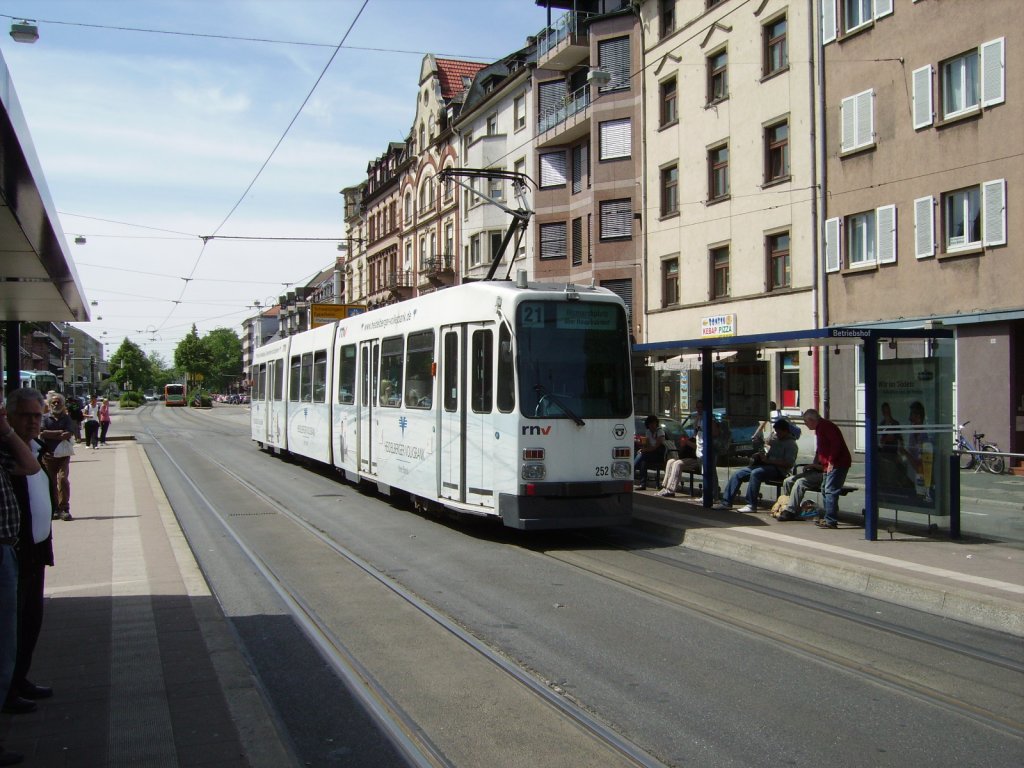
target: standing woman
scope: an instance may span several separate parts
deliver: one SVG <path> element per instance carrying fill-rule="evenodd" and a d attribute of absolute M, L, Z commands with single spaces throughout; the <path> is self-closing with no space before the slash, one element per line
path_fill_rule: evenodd
<path fill-rule="evenodd" d="M 87 446 L 94 449 L 98 448 L 97 435 L 100 427 L 98 417 L 98 405 L 96 395 L 92 395 L 89 401 L 83 410 L 83 424 L 85 436 L 85 441 Z"/>
<path fill-rule="evenodd" d="M 99 443 L 105 445 L 106 443 L 106 437 L 111 421 L 108 399 L 102 398 L 99 408 L 98 416 L 100 424 Z"/>

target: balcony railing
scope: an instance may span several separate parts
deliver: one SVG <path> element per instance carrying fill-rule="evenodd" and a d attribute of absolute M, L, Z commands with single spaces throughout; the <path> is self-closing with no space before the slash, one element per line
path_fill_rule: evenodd
<path fill-rule="evenodd" d="M 589 85 L 585 85 L 567 96 L 564 106 L 541 115 L 538 120 L 538 133 L 542 133 L 551 129 L 565 121 L 570 117 L 586 109 L 591 101 Z"/>
<path fill-rule="evenodd" d="M 385 275 L 384 284 L 386 289 L 411 288 L 413 287 L 411 271 L 409 270 L 390 271 Z"/>
<path fill-rule="evenodd" d="M 577 12 L 570 11 L 561 17 L 550 27 L 538 34 L 538 60 L 542 59 L 559 45 L 567 37 L 584 34 L 586 30 L 586 24 L 592 16 L 596 16 L 597 14 Z"/>
<path fill-rule="evenodd" d="M 438 256 L 428 258 L 423 260 L 421 266 L 421 272 L 427 276 L 453 271 L 453 267 L 454 257 L 450 255 Z"/>

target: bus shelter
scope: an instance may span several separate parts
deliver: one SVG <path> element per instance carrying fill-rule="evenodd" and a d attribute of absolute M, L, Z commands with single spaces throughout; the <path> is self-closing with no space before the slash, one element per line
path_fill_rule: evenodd
<path fill-rule="evenodd" d="M 865 539 L 876 541 L 880 508 L 917 513 L 950 518 L 950 536 L 959 538 L 959 466 L 953 450 L 953 391 L 955 378 L 954 331 L 942 327 L 906 328 L 835 326 L 825 328 L 739 336 L 717 336 L 633 345 L 633 352 L 655 360 L 684 355 L 699 354 L 702 392 L 714 392 L 714 356 L 740 352 L 808 348 L 827 358 L 829 349 L 855 348 L 861 356 L 860 374 L 863 386 L 837 386 L 827 381 L 831 391 L 852 398 L 864 398 L 856 410 L 864 416 L 853 427 L 863 430 Z M 703 506 L 710 507 L 714 500 L 716 461 L 712 441 L 705 439 L 703 461 Z M 703 409 L 703 434 L 710 435 L 714 402 Z M 897 424 L 891 413 L 909 414 L 905 421 Z M 812 407 L 822 411 L 816 397 Z"/>

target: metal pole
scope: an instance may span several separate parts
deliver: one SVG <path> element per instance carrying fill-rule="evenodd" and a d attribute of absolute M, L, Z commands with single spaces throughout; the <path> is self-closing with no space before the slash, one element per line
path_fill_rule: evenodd
<path fill-rule="evenodd" d="M 961 536 L 960 475 L 959 456 L 954 452 L 949 458 L 949 484 L 950 534 L 951 539 L 959 539 Z"/>
<path fill-rule="evenodd" d="M 877 388 L 878 339 L 873 335 L 863 341 L 865 375 L 865 508 L 864 512 L 865 526 L 865 540 L 877 541 L 878 514 L 875 464 L 876 460 L 877 428 L 876 414 L 878 413 Z"/>
<path fill-rule="evenodd" d="M 715 455 L 712 430 L 714 397 L 714 370 L 710 348 L 702 348 L 701 353 L 701 370 L 703 410 L 701 416 L 701 422 L 703 450 L 703 490 L 702 499 L 703 507 L 708 508 L 713 507 L 714 497 L 714 489 L 717 484 L 717 471 L 716 467 L 717 459 Z"/>

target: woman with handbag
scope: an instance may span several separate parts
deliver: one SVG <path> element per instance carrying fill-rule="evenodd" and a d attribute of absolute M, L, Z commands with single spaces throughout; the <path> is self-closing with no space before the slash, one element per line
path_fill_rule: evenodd
<path fill-rule="evenodd" d="M 111 419 L 108 400 L 107 398 L 102 398 L 99 406 L 98 417 L 100 425 L 99 441 L 101 445 L 106 445 L 106 436 L 111 423 Z"/>

